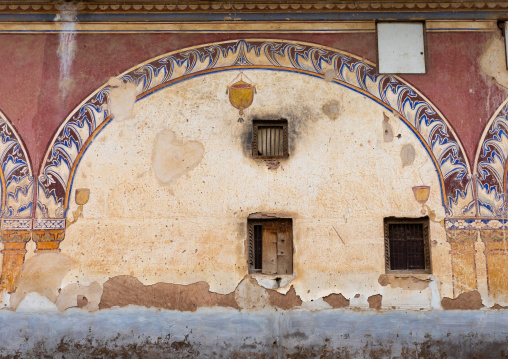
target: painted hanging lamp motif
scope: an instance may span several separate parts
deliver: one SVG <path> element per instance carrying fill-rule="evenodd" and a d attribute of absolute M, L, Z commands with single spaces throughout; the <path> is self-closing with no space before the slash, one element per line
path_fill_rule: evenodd
<path fill-rule="evenodd" d="M 232 106 L 239 110 L 240 117 L 238 121 L 243 122 L 244 109 L 248 108 L 252 103 L 256 92 L 256 88 L 252 80 L 251 80 L 241 71 L 230 83 L 227 87 L 227 93 L 229 93 L 229 99 Z M 240 79 L 236 81 L 239 77 Z"/>

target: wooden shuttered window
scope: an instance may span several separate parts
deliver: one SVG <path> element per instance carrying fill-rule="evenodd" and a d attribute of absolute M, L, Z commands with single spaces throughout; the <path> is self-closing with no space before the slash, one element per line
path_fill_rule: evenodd
<path fill-rule="evenodd" d="M 293 261 L 292 219 L 271 219 L 267 220 L 248 220 L 249 246 L 249 253 L 248 257 L 249 261 L 249 273 L 275 274 L 293 274 L 293 269 L 292 267 Z"/>
<path fill-rule="evenodd" d="M 428 217 L 423 218 L 386 218 L 384 222 L 385 236 L 385 254 L 386 258 L 385 265 L 387 272 L 415 272 L 430 273 L 431 267 L 430 260 L 429 237 L 429 225 Z"/>

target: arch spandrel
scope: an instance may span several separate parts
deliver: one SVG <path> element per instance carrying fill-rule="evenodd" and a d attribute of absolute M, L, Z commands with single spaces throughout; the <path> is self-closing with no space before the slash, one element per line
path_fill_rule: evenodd
<path fill-rule="evenodd" d="M 262 69 L 280 71 L 290 71 L 322 78 L 325 73 L 334 72 L 333 82 L 348 88 L 370 98 L 389 110 L 408 126 L 426 149 L 434 164 L 440 180 L 442 203 L 449 216 L 471 215 L 475 211 L 470 169 L 463 148 L 452 128 L 437 108 L 415 89 L 397 76 L 375 75 L 375 65 L 354 55 L 319 45 L 297 42 L 252 39 L 208 44 L 169 53 L 148 61 L 127 71 L 118 77 L 123 81 L 135 84 L 137 102 L 158 90 L 195 76 L 201 76 L 213 72 L 243 69 Z M 64 121 L 49 147 L 38 180 L 37 218 L 64 218 L 69 205 L 68 201 L 72 188 L 72 179 L 81 158 L 93 139 L 107 123 L 113 119 L 110 107 L 111 86 L 105 85 L 92 94 Z"/>
<path fill-rule="evenodd" d="M 478 200 L 478 209 L 480 216 L 494 217 L 499 216 L 506 216 L 507 206 L 507 189 L 508 125 L 508 98 L 496 111 L 488 123 L 482 135 L 475 160 L 474 172 L 475 174 L 475 183 Z"/>
<path fill-rule="evenodd" d="M 15 129 L 4 114 L 0 111 L 0 162 L 2 167 L 0 172 L 1 184 L 1 216 L 4 220 L 24 219 L 22 227 L 26 230 L 27 223 L 31 221 L 33 204 L 33 176 L 30 162 L 26 150 Z M 9 225 L 2 223 L 2 230 L 7 226 L 12 226 L 16 227 L 19 223 L 9 222 Z"/>

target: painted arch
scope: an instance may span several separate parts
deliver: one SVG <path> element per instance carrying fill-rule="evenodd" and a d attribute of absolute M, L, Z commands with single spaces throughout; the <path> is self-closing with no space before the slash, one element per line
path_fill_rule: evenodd
<path fill-rule="evenodd" d="M 394 114 L 409 127 L 422 144 L 433 162 L 440 180 L 442 203 L 448 216 L 458 216 L 470 213 L 474 208 L 470 171 L 464 150 L 452 128 L 442 114 L 421 94 L 413 87 L 396 76 L 377 75 L 375 65 L 354 55 L 320 45 L 293 41 L 251 39 L 247 40 L 221 42 L 193 47 L 165 54 L 132 68 L 118 77 L 124 82 L 134 83 L 138 101 L 163 88 L 193 77 L 215 72 L 244 69 L 259 69 L 281 71 L 289 71 L 311 76 L 324 78 L 324 74 L 333 71 L 334 83 L 348 88 L 370 98 Z M 104 85 L 85 100 L 67 117 L 50 144 L 38 180 L 37 218 L 64 218 L 68 207 L 74 174 L 81 158 L 95 137 L 113 118 L 110 109 L 110 86 Z"/>
<path fill-rule="evenodd" d="M 0 173 L 1 207 L 0 211 L 2 219 L 2 229 L 30 229 L 33 204 L 33 176 L 31 167 L 27 152 L 15 129 L 5 115 L 0 110 L 0 159 L 1 169 Z"/>
<path fill-rule="evenodd" d="M 488 123 L 481 138 L 474 164 L 475 182 L 478 201 L 478 210 L 480 216 L 506 216 L 507 208 L 507 172 L 508 168 L 507 164 L 508 156 L 508 99 L 506 99 L 502 105 L 498 108 L 493 116 Z"/>

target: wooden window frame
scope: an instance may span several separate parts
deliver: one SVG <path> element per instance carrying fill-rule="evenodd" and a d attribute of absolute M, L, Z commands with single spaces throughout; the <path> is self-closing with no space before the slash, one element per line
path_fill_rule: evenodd
<path fill-rule="evenodd" d="M 272 218 L 270 219 L 248 219 L 248 236 L 247 240 L 248 246 L 248 269 L 250 274 L 273 275 L 293 275 L 293 223 L 291 218 Z M 268 223 L 277 223 L 277 228 L 288 226 L 289 230 L 279 230 L 277 234 L 277 245 L 272 254 L 277 259 L 277 271 L 273 271 L 268 273 L 264 272 L 264 268 L 256 268 L 255 263 L 256 259 L 255 226 L 262 226 Z M 284 240 L 288 241 L 285 253 L 283 249 L 279 248 L 279 234 L 285 234 Z M 280 271 L 280 268 L 285 268 L 287 268 L 287 272 Z"/>
<path fill-rule="evenodd" d="M 388 274 L 431 274 L 432 272 L 431 264 L 430 245 L 429 219 L 428 217 L 416 218 L 402 218 L 390 217 L 384 219 L 384 235 L 385 257 L 385 272 Z M 425 269 L 417 269 L 395 270 L 391 269 L 389 228 L 390 224 L 422 224 L 423 244 Z"/>
<path fill-rule="evenodd" d="M 288 121 L 282 118 L 278 120 L 253 120 L 252 152 L 253 158 L 262 160 L 283 159 L 289 157 L 288 144 Z M 259 155 L 258 146 L 258 131 L 259 127 L 271 127 L 269 126 L 283 127 L 282 131 L 283 133 L 283 154 L 278 156 L 272 155 Z"/>

